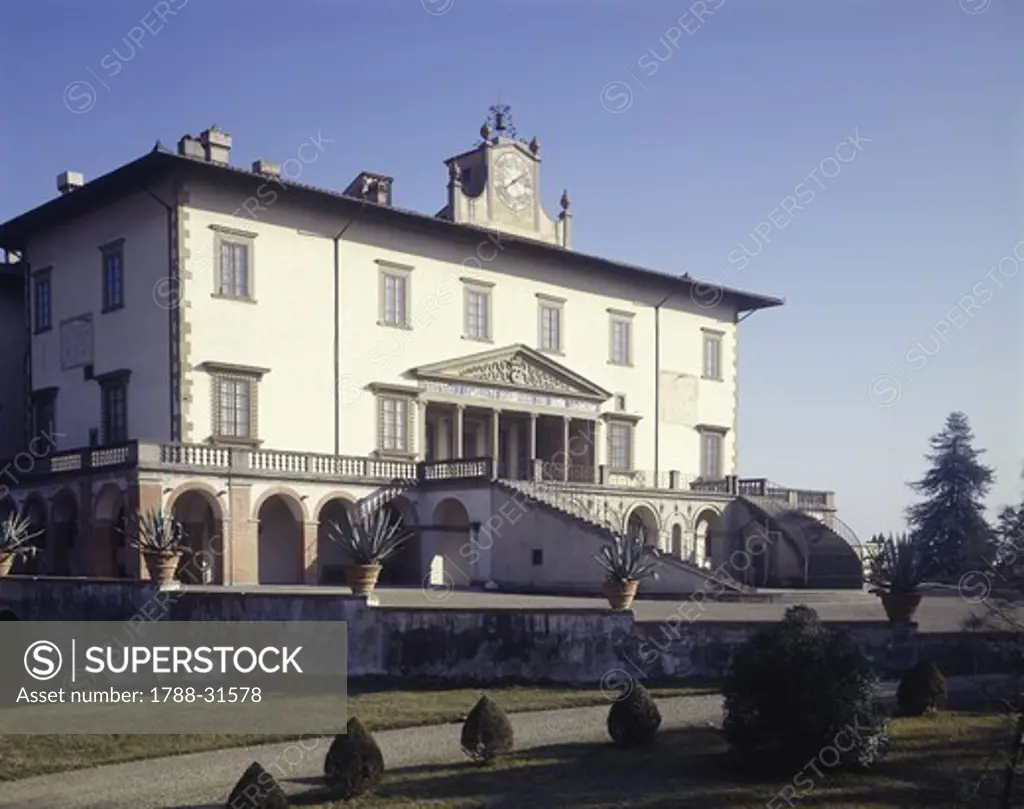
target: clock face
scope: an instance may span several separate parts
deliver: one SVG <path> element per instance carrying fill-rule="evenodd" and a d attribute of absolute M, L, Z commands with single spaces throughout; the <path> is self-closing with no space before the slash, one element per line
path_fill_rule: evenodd
<path fill-rule="evenodd" d="M 495 164 L 495 175 L 494 182 L 498 197 L 507 207 L 514 211 L 521 211 L 531 204 L 533 197 L 533 189 L 531 168 L 523 157 L 516 153 L 510 152 L 499 157 Z"/>

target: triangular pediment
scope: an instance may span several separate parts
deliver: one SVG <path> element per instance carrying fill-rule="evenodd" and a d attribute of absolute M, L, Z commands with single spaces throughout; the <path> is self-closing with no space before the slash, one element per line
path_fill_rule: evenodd
<path fill-rule="evenodd" d="M 474 354 L 413 369 L 411 373 L 418 378 L 503 387 L 548 394 L 559 394 L 600 401 L 608 399 L 611 393 L 538 351 L 522 344 L 516 344 L 508 347 Z"/>

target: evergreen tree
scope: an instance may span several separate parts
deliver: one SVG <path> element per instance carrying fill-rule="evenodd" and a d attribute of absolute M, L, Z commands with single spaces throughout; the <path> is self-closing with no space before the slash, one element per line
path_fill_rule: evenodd
<path fill-rule="evenodd" d="M 1024 562 L 1024 500 L 1017 506 L 1005 506 L 997 517 L 997 523 L 995 531 L 1000 561 L 1009 561 L 1018 565 Z"/>
<path fill-rule="evenodd" d="M 993 483 L 993 470 L 980 462 L 979 457 L 984 451 L 972 447 L 974 436 L 966 415 L 959 411 L 949 415 L 942 431 L 930 439 L 931 452 L 926 455 L 932 466 L 920 481 L 910 484 L 916 493 L 924 495 L 924 501 L 912 506 L 906 511 L 912 537 L 922 545 L 926 558 L 932 566 L 931 575 L 950 575 L 990 557 L 993 550 L 993 531 L 985 519 L 983 500 Z"/>

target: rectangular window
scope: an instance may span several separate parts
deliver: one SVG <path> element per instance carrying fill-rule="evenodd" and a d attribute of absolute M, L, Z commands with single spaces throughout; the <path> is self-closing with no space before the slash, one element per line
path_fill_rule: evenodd
<path fill-rule="evenodd" d="M 123 242 L 102 247 L 103 305 L 103 311 L 106 312 L 124 307 L 123 248 Z"/>
<path fill-rule="evenodd" d="M 490 291 L 479 288 L 467 287 L 465 294 L 466 318 L 466 336 L 471 339 L 485 341 L 491 339 L 490 326 Z"/>
<path fill-rule="evenodd" d="M 533 566 L 543 566 L 543 549 L 532 549 L 532 557 L 531 561 Z"/>
<path fill-rule="evenodd" d="M 381 397 L 380 402 L 380 450 L 387 452 L 409 452 L 409 403 L 407 399 L 398 397 Z"/>
<path fill-rule="evenodd" d="M 562 307 L 554 304 L 542 303 L 540 307 L 540 349 L 547 351 L 562 352 Z"/>
<path fill-rule="evenodd" d="M 386 325 L 403 327 L 408 325 L 407 297 L 408 276 L 385 272 L 382 275 L 382 312 L 381 321 Z"/>
<path fill-rule="evenodd" d="M 703 378 L 713 380 L 722 380 L 722 334 L 715 332 L 704 331 L 703 336 Z"/>
<path fill-rule="evenodd" d="M 220 438 L 250 440 L 255 438 L 253 419 L 254 393 L 255 381 L 242 377 L 221 376 L 214 378 L 216 408 L 214 429 L 215 437 Z"/>
<path fill-rule="evenodd" d="M 101 411 L 103 444 L 109 444 L 120 443 L 128 440 L 127 405 L 127 383 L 123 378 L 109 380 L 101 383 Z"/>
<path fill-rule="evenodd" d="M 34 281 L 33 297 L 34 331 L 38 333 L 47 331 L 52 328 L 52 292 L 50 271 L 46 271 L 36 275 Z"/>
<path fill-rule="evenodd" d="M 56 393 L 55 389 L 33 393 L 32 399 L 32 426 L 33 436 L 47 435 L 53 437 L 55 432 L 55 413 Z"/>
<path fill-rule="evenodd" d="M 615 471 L 632 471 L 632 424 L 613 422 L 608 424 L 609 453 L 608 451 L 609 465 Z"/>
<path fill-rule="evenodd" d="M 701 434 L 701 460 L 700 464 L 701 477 L 707 480 L 719 480 L 723 478 L 722 471 L 723 435 L 716 433 L 706 432 Z"/>
<path fill-rule="evenodd" d="M 624 365 L 631 365 L 631 320 L 621 317 L 613 316 L 610 325 L 611 337 L 610 360 L 613 364 Z"/>
<path fill-rule="evenodd" d="M 243 299 L 251 299 L 250 271 L 250 244 L 220 239 L 220 266 L 218 294 L 225 297 Z"/>

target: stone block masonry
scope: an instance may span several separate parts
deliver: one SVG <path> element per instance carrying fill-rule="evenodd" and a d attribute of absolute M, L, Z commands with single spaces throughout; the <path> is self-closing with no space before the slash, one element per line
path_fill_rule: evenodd
<path fill-rule="evenodd" d="M 726 673 L 734 653 L 764 622 L 697 621 L 686 624 L 634 622 L 633 614 L 597 609 L 516 609 L 376 608 L 345 592 L 218 588 L 163 590 L 146 581 L 14 577 L 0 578 L 0 619 L 120 621 L 142 624 L 148 621 L 276 620 L 298 621 L 343 620 L 348 623 L 349 677 L 388 677 L 482 683 L 606 684 L 608 676 L 654 682 L 680 678 L 719 679 Z M 879 620 L 828 624 L 849 630 L 881 677 L 896 676 L 919 660 L 932 660 L 948 675 L 998 674 L 1014 670 L 1024 649 L 1016 635 L 993 632 L 917 632 L 915 624 L 897 628 Z"/>

